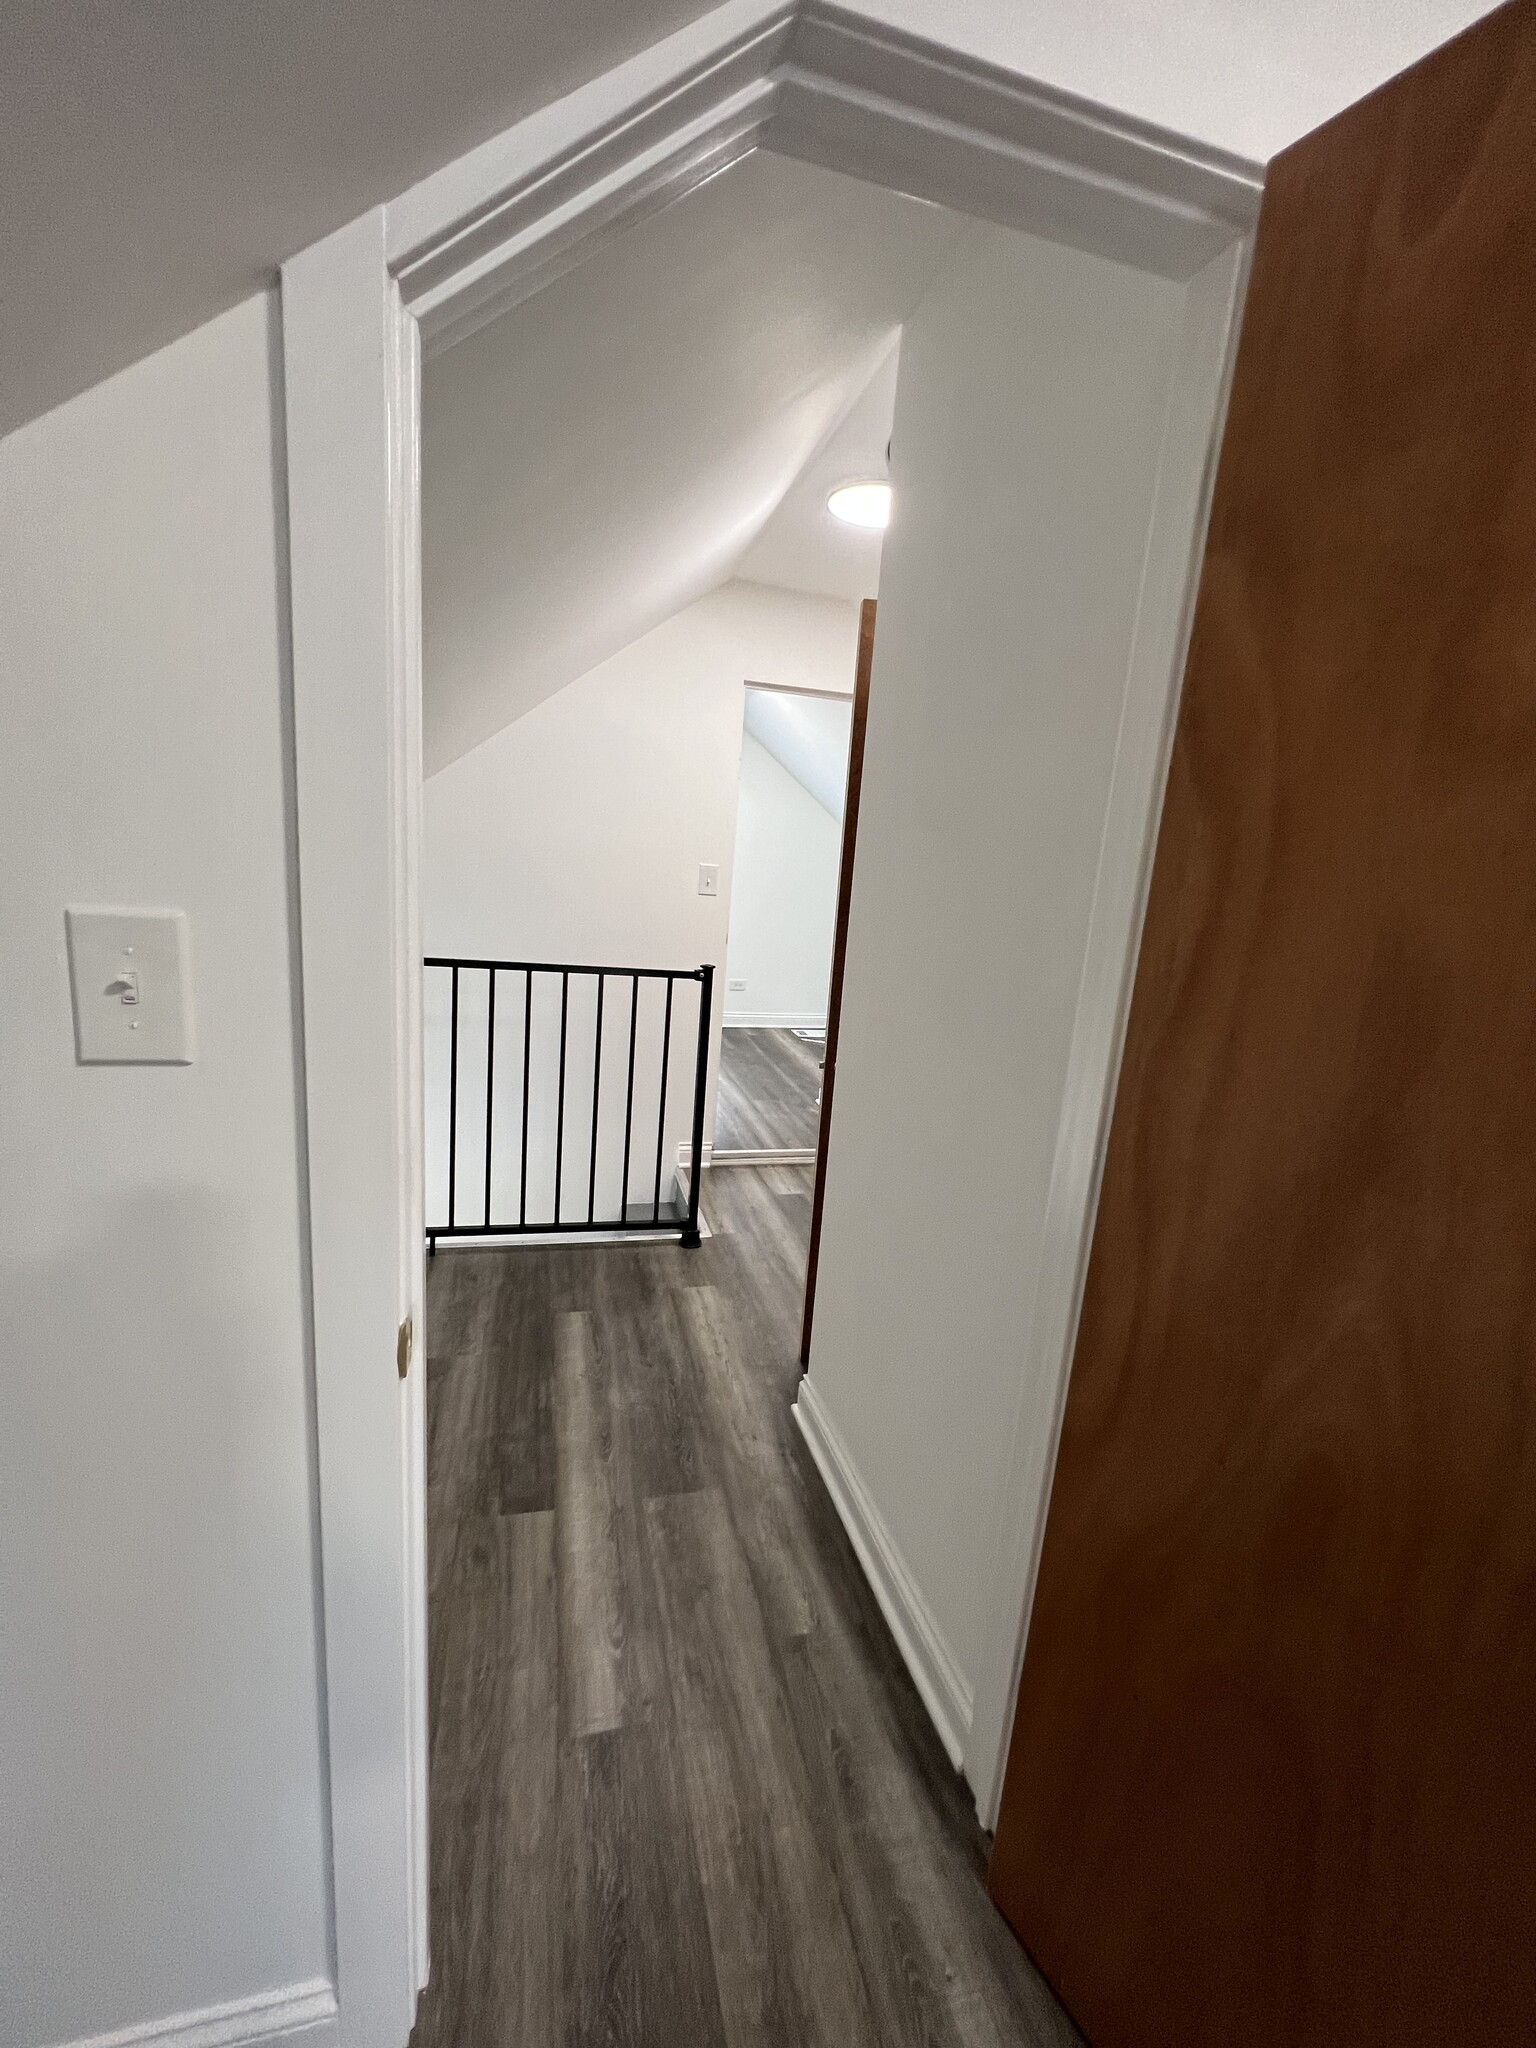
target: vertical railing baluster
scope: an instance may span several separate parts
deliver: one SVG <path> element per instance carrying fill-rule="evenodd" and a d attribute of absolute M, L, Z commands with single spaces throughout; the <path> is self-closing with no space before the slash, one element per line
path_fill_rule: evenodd
<path fill-rule="evenodd" d="M 658 1224 L 660 1217 L 660 1196 L 663 1168 L 669 1057 L 674 986 L 674 976 L 669 972 L 666 977 L 666 992 L 658 1121 L 658 1140 L 652 1222 Z"/>
<path fill-rule="evenodd" d="M 561 1196 L 563 1161 L 563 1141 L 567 1052 L 567 1031 L 569 980 L 569 970 L 562 970 L 560 1037 L 557 1101 L 557 1123 L 554 1192 L 554 1225 L 558 1230 L 561 1220 Z"/>
<path fill-rule="evenodd" d="M 639 975 L 631 974 L 632 996 L 629 1027 L 625 1124 L 619 1224 L 627 1222 L 632 1127 Z"/>
<path fill-rule="evenodd" d="M 484 1224 L 489 1229 L 491 1222 L 492 1161 L 495 1025 L 496 968 L 492 966 L 488 971 L 488 1001 L 486 1079 L 486 1117 L 484 1195 Z"/>
<path fill-rule="evenodd" d="M 588 1226 L 593 1225 L 595 1214 L 595 1192 L 597 1168 L 605 977 L 600 971 L 598 979 L 595 1036 L 594 1075 L 589 1184 Z"/>
<path fill-rule="evenodd" d="M 527 1218 L 527 1167 L 529 1130 L 532 967 L 525 970 L 524 1049 L 519 1196 L 519 1226 L 525 1226 Z"/>
<path fill-rule="evenodd" d="M 451 970 L 450 1088 L 449 1121 L 449 1179 L 448 1228 L 453 1229 L 455 1222 L 456 1192 L 456 1145 L 459 1002 L 459 969 L 456 963 Z"/>
<path fill-rule="evenodd" d="M 706 963 L 700 970 L 700 1002 L 690 1149 L 690 1181 L 687 1220 L 681 1240 L 686 1248 L 697 1248 L 701 1241 L 699 1222 L 702 1176 L 702 1160 L 705 1101 L 707 1086 L 714 967 Z"/>

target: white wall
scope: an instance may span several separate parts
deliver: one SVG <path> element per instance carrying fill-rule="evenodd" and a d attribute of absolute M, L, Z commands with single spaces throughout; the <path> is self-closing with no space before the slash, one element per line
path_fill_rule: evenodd
<path fill-rule="evenodd" d="M 276 337 L 271 302 L 259 297 L 0 443 L 0 951 L 8 980 L 0 1027 L 0 1836 L 0 2040 L 36 2048 L 329 1976 L 299 1130 L 297 1121 L 282 531 L 275 509 Z M 190 918 L 199 1059 L 188 1069 L 75 1066 L 62 913 L 70 902 L 184 907 Z"/>
<path fill-rule="evenodd" d="M 857 641 L 857 606 L 734 582 L 680 612 L 426 781 L 424 824 L 424 920 L 427 951 L 432 954 L 689 968 L 707 960 L 717 967 L 710 1117 L 723 988 L 745 679 L 851 691 Z M 428 1003 L 428 1217 L 446 1216 L 446 1024 L 440 978 L 434 975 Z M 593 1075 L 589 1064 L 568 1069 L 567 1160 L 584 1214 Z M 623 1098 L 605 1079 L 600 1183 L 611 1209 L 617 1204 Z M 685 1058 L 669 1086 L 668 1148 L 686 1136 L 693 1065 Z M 505 1148 L 498 1123 L 495 1217 L 515 1195 L 518 1147 L 509 1125 Z M 460 1100 L 461 1135 L 483 1128 L 483 1083 L 471 1058 Z M 473 1173 L 484 1160 L 476 1137 L 460 1159 L 460 1194 L 481 1214 Z M 721 868 L 719 897 L 698 895 L 698 866 L 708 861 Z M 483 997 L 461 986 L 466 1033 L 483 1014 Z M 530 1142 L 530 1175 L 552 1189 L 552 1165 L 546 1176 Z M 631 1198 L 644 1193 L 642 1160 L 632 1157 Z M 538 1126 L 552 1160 L 548 1105 Z M 516 1045 L 507 1083 L 521 1089 Z M 611 1143 L 610 1113 L 619 1113 L 620 1137 Z M 575 1000 L 592 1003 L 592 984 L 583 984 Z M 514 1100 L 498 1074 L 497 1099 Z M 679 997 L 679 1017 L 697 1015 Z"/>
<path fill-rule="evenodd" d="M 747 729 L 742 740 L 725 1001 L 725 1023 L 804 1027 L 825 1025 L 841 843 L 841 824 Z"/>
<path fill-rule="evenodd" d="M 810 1382 L 911 1576 L 965 1701 L 995 1645 L 984 1636 L 1043 1230 L 1183 295 L 1181 287 L 1032 239 L 987 229 L 958 259 L 904 331 L 892 458 L 896 507 L 883 558 Z M 1041 1387 L 1024 1427 L 1048 1432 L 1054 1388 Z"/>
<path fill-rule="evenodd" d="M 1363 0 L 1345 9 L 1323 0 L 1112 0 L 1092 7 L 1068 7 L 1015 0 L 852 0 L 852 10 L 1134 117 L 1263 162 L 1489 11 L 1487 0 Z"/>

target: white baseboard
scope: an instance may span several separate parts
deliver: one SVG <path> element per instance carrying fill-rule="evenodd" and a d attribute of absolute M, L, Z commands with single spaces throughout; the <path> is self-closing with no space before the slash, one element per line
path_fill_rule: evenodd
<path fill-rule="evenodd" d="M 814 1164 L 818 1155 L 814 1148 L 773 1148 L 719 1151 L 706 1160 L 706 1165 L 721 1168 L 736 1166 L 800 1165 Z"/>
<path fill-rule="evenodd" d="M 724 1014 L 722 1029 L 746 1028 L 826 1031 L 827 1019 L 825 1013 L 766 1013 L 733 1011 Z"/>
<path fill-rule="evenodd" d="M 802 1378 L 793 1413 L 913 1679 L 954 1767 L 961 1770 L 972 1717 L 973 1692 L 836 1428 L 808 1376 Z"/>
<path fill-rule="evenodd" d="M 702 1148 L 703 1169 L 708 1171 L 715 1165 L 769 1165 L 814 1164 L 818 1154 L 814 1147 L 746 1148 L 723 1150 L 717 1153 L 712 1143 L 707 1141 Z M 678 1149 L 678 1177 L 681 1203 L 686 1207 L 688 1188 L 687 1177 L 691 1164 L 691 1146 L 683 1142 Z"/>
<path fill-rule="evenodd" d="M 338 2034 L 338 2006 L 333 1984 L 319 1978 L 235 2001 L 76 2040 L 63 2048 L 280 2048 L 290 2043 L 307 2048 L 330 2048 Z"/>

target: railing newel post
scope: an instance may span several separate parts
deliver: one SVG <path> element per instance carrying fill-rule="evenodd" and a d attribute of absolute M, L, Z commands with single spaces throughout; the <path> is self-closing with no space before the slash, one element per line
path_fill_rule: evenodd
<path fill-rule="evenodd" d="M 703 1162 L 702 1157 L 709 1054 L 714 966 L 707 962 L 699 969 L 700 999 L 697 1056 L 690 1150 L 690 1175 L 688 1215 L 681 1241 L 685 1248 L 698 1248 L 701 1242 L 699 1223 Z"/>

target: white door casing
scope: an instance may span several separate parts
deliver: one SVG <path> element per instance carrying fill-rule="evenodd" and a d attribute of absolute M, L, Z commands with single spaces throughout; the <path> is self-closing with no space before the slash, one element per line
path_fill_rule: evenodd
<path fill-rule="evenodd" d="M 421 358 L 517 303 L 649 213 L 756 147 L 768 147 L 1180 279 L 1200 274 L 1175 401 L 1209 422 L 1199 461 L 1161 479 L 1094 918 L 1031 1345 L 1064 1387 L 1171 724 L 1261 174 L 1255 168 L 813 1 L 729 0 L 720 8 L 293 258 L 281 272 L 312 1305 L 336 1993 L 346 2048 L 401 2048 L 427 1973 L 424 1431 L 421 1347 L 404 1382 L 396 1375 L 397 1328 L 409 1316 L 421 1333 L 422 1201 L 419 848 L 421 698 L 419 420 Z M 980 1674 L 967 1769 L 985 1819 L 994 1810 L 1055 1444 L 1019 1442 L 992 1597 L 997 1669 Z"/>
<path fill-rule="evenodd" d="M 377 210 L 285 266 L 283 296 L 303 1026 L 320 1551 L 336 1984 L 343 2042 L 397 2044 L 407 2038 L 425 1965 L 424 1523 L 421 1360 L 398 1377 L 399 1325 L 421 1316 L 421 1208 L 416 866 L 419 730 L 419 636 L 402 562 L 415 530 L 404 476 L 415 444 L 401 417 L 397 391 L 415 375 L 414 338 L 383 260 L 383 213 Z"/>

